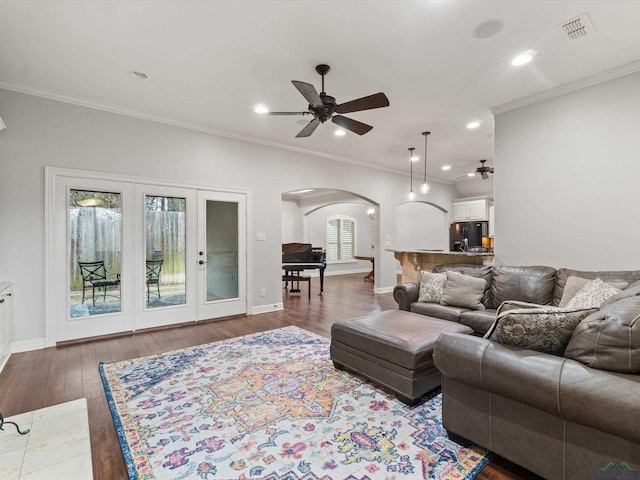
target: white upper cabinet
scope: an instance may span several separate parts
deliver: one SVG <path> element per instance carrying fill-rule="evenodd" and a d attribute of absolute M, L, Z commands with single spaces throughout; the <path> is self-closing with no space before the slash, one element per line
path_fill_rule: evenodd
<path fill-rule="evenodd" d="M 489 207 L 492 203 L 490 199 L 486 198 L 480 199 L 462 199 L 453 201 L 453 222 L 463 221 L 488 220 L 489 218 Z"/>

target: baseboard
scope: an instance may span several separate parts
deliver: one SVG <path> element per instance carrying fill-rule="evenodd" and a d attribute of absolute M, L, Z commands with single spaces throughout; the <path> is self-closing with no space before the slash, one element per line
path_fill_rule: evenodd
<path fill-rule="evenodd" d="M 395 287 L 395 285 L 391 286 L 383 287 L 375 287 L 374 289 L 374 293 L 379 294 L 388 293 L 392 293 Z"/>
<path fill-rule="evenodd" d="M 46 343 L 44 338 L 38 338 L 19 342 L 13 341 L 11 347 L 11 353 L 15 353 L 24 352 L 46 348 Z"/>
<path fill-rule="evenodd" d="M 259 306 L 255 306 L 251 308 L 251 313 L 252 315 L 272 312 L 284 310 L 284 306 L 282 302 L 279 303 Z"/>

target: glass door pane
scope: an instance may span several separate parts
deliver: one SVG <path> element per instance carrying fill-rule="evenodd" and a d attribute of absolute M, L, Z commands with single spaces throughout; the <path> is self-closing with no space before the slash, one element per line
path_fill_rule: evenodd
<path fill-rule="evenodd" d="M 69 189 L 68 201 L 67 239 L 69 266 L 69 292 L 70 318 L 121 312 L 121 297 L 122 225 L 122 201 L 120 193 L 100 191 Z"/>
<path fill-rule="evenodd" d="M 233 202 L 206 200 L 206 302 L 238 298 L 238 203 Z"/>
<path fill-rule="evenodd" d="M 186 230 L 187 226 L 186 209 L 186 198 L 149 195 L 145 195 L 145 282 L 146 308 L 155 308 L 176 305 L 182 305 L 186 303 Z"/>

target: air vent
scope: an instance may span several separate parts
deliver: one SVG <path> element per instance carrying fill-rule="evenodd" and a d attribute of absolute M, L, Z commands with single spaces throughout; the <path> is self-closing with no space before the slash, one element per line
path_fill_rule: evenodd
<path fill-rule="evenodd" d="M 586 37 L 589 34 L 594 32 L 595 30 L 588 14 L 585 13 L 564 22 L 557 26 L 558 30 L 563 37 L 568 40 L 573 40 Z"/>

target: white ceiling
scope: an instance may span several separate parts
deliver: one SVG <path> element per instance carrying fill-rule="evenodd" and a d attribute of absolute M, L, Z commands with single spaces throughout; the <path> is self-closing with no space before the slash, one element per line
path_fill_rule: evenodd
<path fill-rule="evenodd" d="M 431 131 L 428 150 L 428 176 L 453 183 L 485 158 L 493 166 L 493 119 L 489 109 L 624 65 L 629 70 L 640 69 L 640 1 L 481 0 L 379 1 L 356 0 L 168 1 L 4 1 L 0 2 L 0 87 L 49 97 L 296 150 L 303 150 L 330 158 L 404 172 L 409 171 L 407 147 L 415 147 L 422 158 L 424 146 L 423 130 Z M 390 99 L 390 107 L 346 115 L 374 126 L 369 134 L 335 137 L 333 123 L 322 124 L 310 138 L 294 137 L 311 118 L 260 116 L 253 113 L 254 104 L 263 103 L 274 110 L 303 111 L 308 105 L 290 80 L 313 83 L 320 92 L 320 77 L 314 70 L 319 62 L 331 65 L 324 89 L 340 103 L 381 91 Z M 582 39 L 567 41 L 558 32 L 557 25 L 586 11 L 596 30 Z M 477 24 L 496 18 L 505 23 L 502 31 L 489 39 L 476 39 L 472 33 Z M 514 55 L 530 48 L 538 52 L 531 64 L 516 68 L 509 64 Z M 465 126 L 471 119 L 483 122 L 477 130 L 468 130 Z M 149 74 L 147 81 L 133 78 L 131 70 Z M 445 163 L 455 166 L 448 174 L 440 169 Z M 478 176 L 461 182 L 483 182 Z M 420 177 L 424 164 L 414 165 Z"/>

